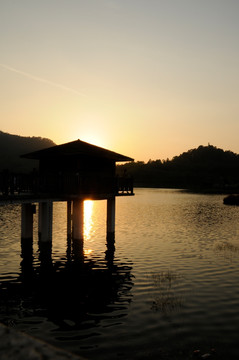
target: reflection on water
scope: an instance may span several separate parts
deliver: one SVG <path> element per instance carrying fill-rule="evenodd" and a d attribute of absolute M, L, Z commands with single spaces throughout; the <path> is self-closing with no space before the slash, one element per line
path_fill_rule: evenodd
<path fill-rule="evenodd" d="M 1 298 L 0 302 L 1 310 L 1 321 L 8 325 L 13 324 L 19 328 L 31 333 L 32 327 L 40 328 L 39 323 L 45 319 L 54 326 L 52 342 L 65 341 L 75 341 L 101 334 L 92 329 L 106 319 L 110 318 L 119 324 L 121 318 L 127 315 L 127 309 L 131 301 L 130 289 L 133 285 L 131 271 L 131 267 L 126 264 L 113 262 L 114 254 L 109 247 L 105 259 L 86 259 L 83 247 L 83 241 L 74 241 L 72 245 L 72 251 L 66 259 L 62 259 L 55 262 L 52 261 L 52 249 L 50 243 L 39 243 L 39 261 L 34 264 L 32 243 L 28 241 L 22 241 L 21 248 L 21 271 L 18 277 L 12 281 L 6 280 L 1 290 Z M 43 334 L 39 333 L 40 337 L 47 338 Z"/>
<path fill-rule="evenodd" d="M 84 200 L 84 239 L 89 239 L 92 231 L 93 225 L 92 216 L 93 212 L 93 208 L 94 202 L 90 200 L 86 200 L 85 202 Z"/>
<path fill-rule="evenodd" d="M 84 203 L 84 239 L 86 240 L 90 240 L 91 237 L 94 232 L 92 214 L 93 216 L 93 210 L 94 202 L 90 200 L 85 200 Z M 93 249 L 85 249 L 84 247 L 84 254 L 86 255 L 90 255 L 93 251 Z"/>
<path fill-rule="evenodd" d="M 186 360 L 212 351 L 215 359 L 237 359 L 239 355 L 238 339 L 239 323 L 239 208 L 223 206 L 223 196 L 190 194 L 175 190 L 157 189 L 138 189 L 134 198 L 118 198 L 116 204 L 116 243 L 106 240 L 106 202 L 100 201 L 85 203 L 85 242 L 67 240 L 66 221 L 66 204 L 60 203 L 54 204 L 53 246 L 38 244 L 37 215 L 34 220 L 34 242 L 20 242 L 20 206 L 0 207 L 0 321 L 90 359 L 163 359 Z"/>
<path fill-rule="evenodd" d="M 53 245 L 49 242 L 44 243 L 37 240 L 37 223 L 35 227 L 34 242 L 28 240 L 20 239 L 20 229 L 15 229 L 13 221 L 20 215 L 20 206 L 14 207 L 9 206 L 0 208 L 3 224 L 7 222 L 13 226 L 6 226 L 12 234 L 12 240 L 17 249 L 14 253 L 8 253 L 8 257 L 14 264 L 16 271 L 9 275 L 11 269 L 5 256 L 0 258 L 1 279 L 0 288 L 0 321 L 9 326 L 14 326 L 19 329 L 35 335 L 57 345 L 64 343 L 64 348 L 81 354 L 81 348 L 94 349 L 96 340 L 92 344 L 90 338 L 102 337 L 102 331 L 98 328 L 106 326 L 109 319 L 112 325 L 121 324 L 122 320 L 127 314 L 127 310 L 132 299 L 131 291 L 133 284 L 131 271 L 133 266 L 128 260 L 122 262 L 118 259 L 115 260 L 115 247 L 111 241 L 107 242 L 106 235 L 102 245 L 103 252 L 97 252 L 97 245 L 94 250 L 88 247 L 90 243 L 94 244 L 93 213 L 94 202 L 86 201 L 84 205 L 84 240 L 70 240 L 64 231 L 60 242 L 59 236 L 63 223 L 66 219 L 63 208 L 65 212 L 65 204 L 55 204 L 54 211 L 54 224 Z M 7 253 L 6 247 L 10 242 L 4 226 L 2 235 L 5 243 L 5 252 Z M 37 222 L 37 217 L 33 220 Z M 13 213 L 17 216 L 12 217 Z"/>

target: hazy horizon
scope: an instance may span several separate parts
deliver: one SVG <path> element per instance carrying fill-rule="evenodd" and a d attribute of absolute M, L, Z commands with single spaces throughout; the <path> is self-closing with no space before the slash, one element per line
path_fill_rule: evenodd
<path fill-rule="evenodd" d="M 234 154 L 239 155 L 239 154 L 234 152 L 230 149 L 224 149 L 217 146 L 218 145 L 208 143 L 207 145 L 200 144 L 196 145 L 189 149 L 187 149 L 181 153 L 175 154 L 172 157 L 160 158 L 156 156 L 155 158 L 150 158 L 145 160 L 139 159 L 134 159 L 135 162 L 139 161 L 140 162 L 142 161 L 146 163 L 151 161 L 155 161 L 159 160 L 163 161 L 170 160 L 170 161 L 174 159 L 172 158 L 179 156 L 192 150 L 197 149 L 201 146 L 206 147 L 211 146 L 215 148 L 220 150 L 233 152 Z M 11 134 L 0 130 L 0 135 L 1 133 L 12 136 L 16 136 L 25 137 L 23 135 L 15 134 Z M 27 136 L 26 137 L 29 138 L 39 138 L 40 136 L 39 137 L 36 133 L 35 135 Z M 103 146 L 97 145 L 96 145 L 111 151 L 114 151 L 114 149 L 110 149 Z M 53 141 L 53 140 L 48 137 L 43 137 L 42 139 Z M 60 144 L 55 143 L 55 145 L 59 145 L 64 144 L 64 142 Z M 88 141 L 80 139 L 77 140 L 79 140 L 88 142 Z M 122 155 L 126 155 L 127 156 L 125 153 L 122 153 Z M 78 139 L 75 139 L 71 141 L 74 141 Z"/>

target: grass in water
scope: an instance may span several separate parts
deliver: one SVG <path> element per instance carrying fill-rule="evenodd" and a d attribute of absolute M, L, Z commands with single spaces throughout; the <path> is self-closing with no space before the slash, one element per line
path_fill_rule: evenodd
<path fill-rule="evenodd" d="M 227 242 L 220 244 L 216 244 L 215 248 L 217 249 L 215 250 L 222 251 L 226 251 L 234 253 L 238 253 L 239 251 L 239 247 L 232 244 L 228 242 Z"/>
<path fill-rule="evenodd" d="M 172 284 L 172 283 L 181 279 L 181 276 L 175 272 L 173 271 L 167 270 L 169 271 L 163 271 L 159 273 L 154 273 L 151 275 L 155 286 L 159 286 L 163 284 L 168 284 L 170 287 Z"/>
<path fill-rule="evenodd" d="M 173 311 L 178 310 L 182 307 L 183 303 L 183 298 L 180 294 L 178 295 L 173 288 L 174 288 L 174 284 L 179 282 L 183 278 L 179 274 L 173 271 L 167 270 L 169 271 L 163 271 L 159 273 L 152 273 L 151 278 L 153 282 L 154 293 L 153 298 L 151 309 L 155 311 L 159 311 L 165 314 Z"/>
<path fill-rule="evenodd" d="M 229 242 L 222 242 L 224 243 L 219 243 L 215 244 L 215 250 L 217 254 L 223 255 L 225 259 L 232 261 L 236 257 L 239 255 L 239 247 Z"/>

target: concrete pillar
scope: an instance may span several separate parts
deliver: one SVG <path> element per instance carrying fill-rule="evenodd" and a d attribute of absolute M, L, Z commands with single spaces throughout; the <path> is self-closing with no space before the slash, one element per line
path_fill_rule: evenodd
<path fill-rule="evenodd" d="M 50 241 L 51 243 L 52 239 L 52 230 L 53 210 L 53 205 L 52 201 L 45 201 L 47 202 L 43 202 L 39 203 L 39 241 L 45 242 Z"/>
<path fill-rule="evenodd" d="M 73 227 L 72 236 L 74 240 L 83 240 L 84 228 L 84 201 L 80 199 L 76 199 L 74 200 L 73 201 Z"/>
<path fill-rule="evenodd" d="M 35 208 L 35 206 L 30 203 L 23 203 L 21 207 L 21 238 L 24 239 L 33 239 L 33 215 Z"/>
<path fill-rule="evenodd" d="M 114 240 L 115 232 L 115 197 L 114 197 L 107 199 L 107 240 Z"/>
<path fill-rule="evenodd" d="M 67 201 L 67 238 L 70 239 L 71 239 L 72 235 L 72 201 Z"/>

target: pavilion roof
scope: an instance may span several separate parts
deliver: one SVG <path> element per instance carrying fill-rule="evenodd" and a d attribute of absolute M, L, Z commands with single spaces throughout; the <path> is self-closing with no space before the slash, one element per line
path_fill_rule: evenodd
<path fill-rule="evenodd" d="M 77 141 L 69 142 L 64 144 L 53 146 L 48 148 L 22 155 L 21 157 L 32 159 L 38 159 L 38 160 L 46 158 L 72 157 L 90 157 L 103 158 L 111 160 L 118 162 L 133 161 L 134 159 L 106 149 L 102 148 L 80 140 L 75 140 Z"/>

